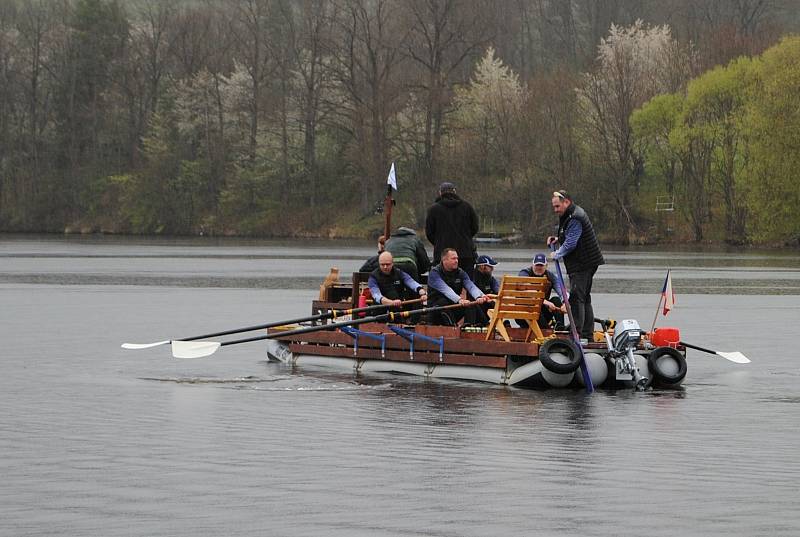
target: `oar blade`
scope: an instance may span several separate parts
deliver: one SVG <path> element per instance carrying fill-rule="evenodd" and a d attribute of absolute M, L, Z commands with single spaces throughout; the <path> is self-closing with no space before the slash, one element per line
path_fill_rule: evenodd
<path fill-rule="evenodd" d="M 169 344 L 171 340 L 166 340 L 164 341 L 149 343 L 142 344 L 136 343 L 124 343 L 120 346 L 125 349 L 134 350 L 144 349 Z"/>
<path fill-rule="evenodd" d="M 218 350 L 221 345 L 219 342 L 205 341 L 195 342 L 197 341 L 172 341 L 172 354 L 174 358 L 189 359 L 200 358 L 212 355 Z"/>
<path fill-rule="evenodd" d="M 737 363 L 744 364 L 749 363 L 752 361 L 742 353 L 737 351 L 735 352 L 723 352 L 717 351 L 716 354 L 730 361 Z"/>

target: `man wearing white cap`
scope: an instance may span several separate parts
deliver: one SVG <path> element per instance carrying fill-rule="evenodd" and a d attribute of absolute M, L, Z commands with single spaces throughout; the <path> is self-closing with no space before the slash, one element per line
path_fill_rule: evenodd
<path fill-rule="evenodd" d="M 538 323 L 541 328 L 552 328 L 562 330 L 564 327 L 564 316 L 566 309 L 562 302 L 556 276 L 551 271 L 547 270 L 547 259 L 544 253 L 538 253 L 533 258 L 530 266 L 520 270 L 518 276 L 535 277 L 547 277 L 550 283 L 551 291 L 557 294 L 555 297 L 549 296 L 543 301 L 542 310 Z M 523 320 L 518 320 L 517 323 L 524 328 L 527 327 L 527 322 Z"/>

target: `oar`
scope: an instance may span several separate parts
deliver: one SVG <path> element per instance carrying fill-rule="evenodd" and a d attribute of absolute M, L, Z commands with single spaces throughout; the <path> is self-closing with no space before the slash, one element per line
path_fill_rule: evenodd
<path fill-rule="evenodd" d="M 143 344 L 137 343 L 122 343 L 122 348 L 133 350 L 144 349 L 169 344 L 174 341 L 192 341 L 258 330 L 297 323 L 331 318 L 390 307 L 381 304 L 371 306 L 344 310 L 329 310 L 328 312 L 311 316 L 295 319 L 279 321 L 248 327 L 234 329 L 202 335 Z M 412 304 L 422 302 L 425 298 L 419 298 L 402 302 L 402 305 Z"/>
<path fill-rule="evenodd" d="M 554 259 L 557 270 L 558 282 L 561 292 L 562 300 L 566 310 L 570 324 L 570 333 L 580 353 L 580 367 L 586 390 L 587 393 L 592 393 L 594 388 L 590 373 L 589 373 L 579 335 L 577 330 L 568 298 L 568 294 L 564 282 L 559 260 Z M 551 250 L 555 252 L 555 244 L 551 244 Z"/>
<path fill-rule="evenodd" d="M 692 349 L 720 356 L 730 361 L 742 364 L 749 363 L 752 361 L 742 353 L 737 351 L 735 352 L 724 352 L 711 350 L 680 341 L 679 344 Z"/>
<path fill-rule="evenodd" d="M 430 313 L 432 312 L 471 306 L 478 302 L 471 302 L 467 304 L 452 304 L 448 305 L 401 312 L 390 312 L 380 315 L 324 325 L 306 327 L 293 330 L 277 332 L 270 334 L 223 342 L 203 341 L 198 342 L 177 340 L 172 342 L 172 355 L 177 358 L 200 358 L 213 354 L 222 346 L 232 345 L 255 341 L 271 339 L 287 336 L 309 333 L 317 331 L 332 330 L 345 326 L 351 326 L 385 320 L 393 321 L 409 317 L 413 315 Z"/>

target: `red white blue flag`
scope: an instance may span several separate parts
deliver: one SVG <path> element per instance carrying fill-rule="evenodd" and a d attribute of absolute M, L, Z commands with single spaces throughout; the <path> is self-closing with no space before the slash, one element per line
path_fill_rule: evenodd
<path fill-rule="evenodd" d="M 662 291 L 663 303 L 663 315 L 666 316 L 673 307 L 675 303 L 675 298 L 673 289 L 672 284 L 671 276 L 671 272 L 672 271 L 668 270 L 667 274 Z"/>

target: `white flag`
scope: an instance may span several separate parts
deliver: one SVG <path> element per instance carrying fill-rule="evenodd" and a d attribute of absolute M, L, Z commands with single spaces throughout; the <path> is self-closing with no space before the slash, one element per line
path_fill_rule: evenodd
<path fill-rule="evenodd" d="M 395 166 L 394 162 L 392 162 L 389 173 L 387 181 L 387 184 L 391 186 L 396 192 L 397 190 L 396 177 Z"/>
<path fill-rule="evenodd" d="M 662 291 L 662 294 L 664 302 L 663 307 L 663 315 L 666 316 L 673 308 L 675 303 L 675 299 L 674 292 L 672 286 L 671 272 L 669 269 L 667 274 Z"/>

